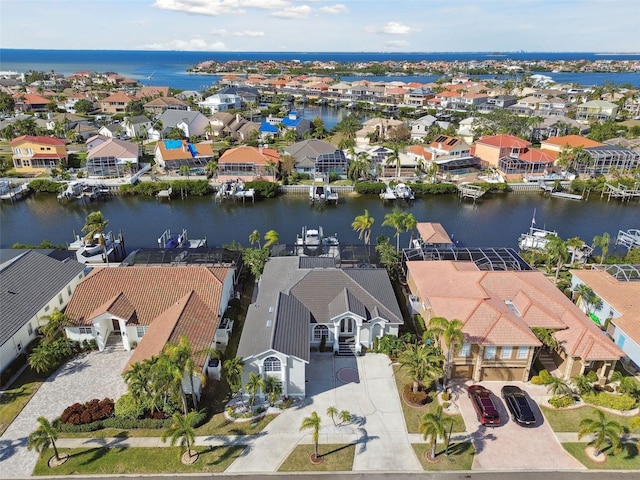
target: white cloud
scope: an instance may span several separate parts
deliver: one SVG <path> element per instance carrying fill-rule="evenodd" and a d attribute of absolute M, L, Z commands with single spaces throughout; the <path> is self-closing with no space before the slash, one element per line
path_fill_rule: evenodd
<path fill-rule="evenodd" d="M 223 36 L 227 35 L 227 30 L 225 29 L 214 29 L 209 32 L 210 35 L 217 36 Z"/>
<path fill-rule="evenodd" d="M 261 31 L 248 31 L 244 30 L 246 31 L 242 31 L 234 32 L 233 31 L 232 36 L 239 37 L 261 37 L 265 36 L 265 32 Z"/>
<path fill-rule="evenodd" d="M 148 23 L 146 20 L 130 20 L 126 23 L 133 25 L 144 25 Z"/>
<path fill-rule="evenodd" d="M 331 14 L 335 15 L 336 14 L 349 13 L 349 10 L 345 5 L 341 4 L 334 4 L 336 5 L 322 7 L 317 10 L 322 13 Z"/>
<path fill-rule="evenodd" d="M 289 7 L 277 12 L 270 14 L 275 17 L 283 18 L 288 19 L 299 19 L 308 17 L 312 10 L 308 5 L 303 5 L 295 7 Z"/>
<path fill-rule="evenodd" d="M 408 26 L 402 24 L 398 22 L 389 22 L 382 28 L 382 32 L 387 34 L 394 35 L 407 35 L 418 30 Z"/>
<path fill-rule="evenodd" d="M 186 13 L 200 15 L 217 16 L 230 13 L 245 13 L 245 9 L 258 9 L 271 10 L 289 7 L 290 2 L 286 0 L 155 0 L 152 6 L 159 9 L 165 10 L 178 11 Z"/>
<path fill-rule="evenodd" d="M 224 42 L 220 42 L 208 43 L 203 37 L 195 37 L 188 40 L 175 40 L 163 43 L 156 43 L 143 45 L 139 48 L 146 50 L 167 50 L 190 51 L 223 51 L 228 49 Z"/>

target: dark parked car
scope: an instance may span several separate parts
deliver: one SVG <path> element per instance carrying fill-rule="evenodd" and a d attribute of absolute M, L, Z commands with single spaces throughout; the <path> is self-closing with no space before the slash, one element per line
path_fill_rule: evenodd
<path fill-rule="evenodd" d="M 525 392 L 517 386 L 509 385 L 504 385 L 501 390 L 501 394 L 512 417 L 515 422 L 523 426 L 534 426 L 536 422 L 531 406 Z"/>
<path fill-rule="evenodd" d="M 501 422 L 499 415 L 493 400 L 491 391 L 480 385 L 473 385 L 468 388 L 468 396 L 470 397 L 476 412 L 478 420 L 482 425 L 493 426 L 498 426 Z"/>

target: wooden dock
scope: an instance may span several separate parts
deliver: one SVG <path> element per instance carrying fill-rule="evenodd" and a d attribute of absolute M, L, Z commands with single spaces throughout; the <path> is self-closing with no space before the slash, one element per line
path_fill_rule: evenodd
<path fill-rule="evenodd" d="M 477 185 L 469 184 L 464 184 L 464 183 L 457 186 L 459 198 L 469 198 L 473 199 L 474 203 L 483 196 L 487 192 L 483 188 Z"/>
<path fill-rule="evenodd" d="M 620 198 L 623 202 L 625 201 L 629 202 L 633 199 L 637 198 L 640 204 L 640 182 L 635 182 L 633 188 L 627 188 L 625 185 L 618 183 L 617 187 L 612 184 L 605 183 L 602 191 L 601 198 L 606 195 L 608 197 L 607 201 L 610 201 L 611 198 Z"/>
<path fill-rule="evenodd" d="M 633 248 L 640 248 L 640 230 L 636 229 L 630 229 L 625 231 L 619 230 L 615 243 L 616 246 L 619 245 L 625 246 L 629 251 Z"/>
<path fill-rule="evenodd" d="M 8 200 L 12 202 L 20 200 L 25 197 L 31 192 L 30 188 L 29 183 L 23 183 L 17 186 L 12 186 L 7 182 L 3 182 L 0 186 L 0 200 Z"/>

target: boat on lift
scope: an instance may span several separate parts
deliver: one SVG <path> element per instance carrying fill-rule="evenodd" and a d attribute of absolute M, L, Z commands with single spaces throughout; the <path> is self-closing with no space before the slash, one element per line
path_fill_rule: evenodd
<path fill-rule="evenodd" d="M 187 230 L 183 229 L 181 233 L 172 232 L 168 229 L 163 232 L 163 233 L 158 239 L 159 248 L 173 249 L 180 248 L 198 248 L 207 246 L 206 238 L 200 239 L 188 239 Z"/>

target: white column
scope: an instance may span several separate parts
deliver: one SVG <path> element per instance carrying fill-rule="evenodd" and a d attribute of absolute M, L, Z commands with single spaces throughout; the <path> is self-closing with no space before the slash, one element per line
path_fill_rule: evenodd
<path fill-rule="evenodd" d="M 361 352 L 360 333 L 361 327 L 355 319 L 353 319 L 356 325 L 355 346 L 355 350 L 356 354 L 360 354 Z"/>
<path fill-rule="evenodd" d="M 334 352 L 340 351 L 339 350 L 339 334 L 340 322 L 336 323 L 338 324 L 334 324 L 334 339 L 333 348 Z"/>

